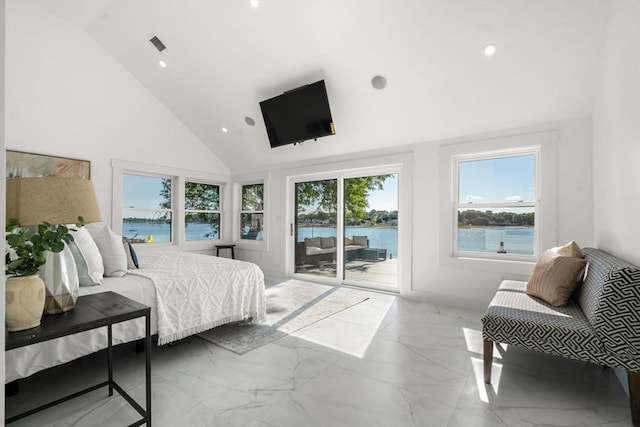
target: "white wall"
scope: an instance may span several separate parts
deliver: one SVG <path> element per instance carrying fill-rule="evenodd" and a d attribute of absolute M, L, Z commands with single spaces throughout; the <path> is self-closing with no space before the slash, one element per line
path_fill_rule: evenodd
<path fill-rule="evenodd" d="M 7 8 L 7 104 L 7 148 L 81 158 L 92 160 L 93 177 L 104 219 L 109 222 L 111 209 L 111 158 L 224 174 L 230 171 L 98 44 L 83 31 L 41 11 L 17 2 L 10 2 Z M 452 267 L 439 262 L 439 235 L 443 224 L 440 215 L 440 145 L 455 141 L 438 141 L 397 148 L 395 153 L 412 151 L 414 170 L 410 177 L 414 205 L 409 216 L 413 226 L 412 248 L 413 268 L 404 275 L 411 278 L 408 295 L 417 298 L 428 298 L 481 308 L 486 306 L 504 273 L 494 271 Z M 463 138 L 467 141 L 550 129 L 558 132 L 557 171 L 557 244 L 574 239 L 584 246 L 593 245 L 592 204 L 591 120 L 586 118 L 524 129 L 497 131 L 491 135 Z M 239 257 L 258 263 L 269 275 L 281 276 L 285 275 L 286 197 L 286 177 L 282 170 L 307 165 L 325 165 L 328 170 L 345 158 L 312 160 L 270 168 L 269 175 L 269 233 L 268 252 L 240 250 Z M 533 265 L 523 265 L 508 274 L 527 275 Z M 394 153 L 356 153 L 351 160 Z M 250 171 L 236 171 L 239 177 Z"/>
<path fill-rule="evenodd" d="M 481 309 L 485 309 L 502 279 L 509 278 L 526 280 L 532 269 L 534 262 L 468 261 L 447 258 L 447 247 L 450 240 L 450 189 L 445 179 L 450 172 L 450 160 L 442 161 L 441 148 L 453 143 L 459 143 L 469 146 L 487 147 L 492 145 L 503 148 L 549 140 L 558 141 L 550 143 L 556 152 L 546 161 L 556 161 L 557 165 L 542 164 L 542 171 L 550 180 L 543 177 L 542 186 L 547 188 L 543 196 L 547 220 L 539 225 L 548 231 L 541 238 L 541 251 L 553 246 L 575 240 L 582 246 L 591 246 L 593 242 L 591 230 L 591 121 L 587 119 L 578 119 L 569 121 L 524 129 L 498 132 L 451 141 L 443 141 L 439 144 L 421 144 L 415 151 L 413 253 L 413 296 L 439 301 L 446 304 L 458 305 Z M 542 163 L 546 155 L 543 148 Z"/>
<path fill-rule="evenodd" d="M 441 233 L 446 224 L 441 214 L 442 198 L 440 152 L 441 146 L 459 142 L 481 144 L 493 138 L 509 141 L 541 133 L 554 134 L 557 165 L 550 165 L 555 172 L 555 179 L 551 181 L 553 197 L 546 202 L 556 204 L 552 210 L 555 222 L 552 234 L 547 240 L 547 246 L 553 246 L 575 240 L 584 247 L 593 245 L 591 192 L 592 188 L 591 134 L 592 122 L 588 117 L 524 129 L 501 131 L 462 139 L 423 143 L 394 149 L 399 153 L 410 153 L 413 158 L 413 172 L 402 178 L 410 180 L 412 206 L 407 218 L 412 224 L 411 242 L 412 270 L 404 272 L 405 283 L 401 284 L 402 294 L 411 298 L 436 300 L 449 305 L 459 305 L 480 309 L 485 309 L 503 277 L 526 279 L 530 273 L 534 263 L 505 264 L 489 266 L 484 262 L 474 266 L 444 263 L 441 256 Z M 238 250 L 239 257 L 259 264 L 268 275 L 285 277 L 287 228 L 286 217 L 286 184 L 287 170 L 302 169 L 327 171 L 339 169 L 345 164 L 356 163 L 358 156 L 348 156 L 339 160 L 332 158 L 289 164 L 270 169 L 269 207 L 269 252 Z M 377 151 L 360 153 L 359 157 L 383 164 L 394 152 L 381 153 Z M 241 179 L 243 174 L 250 171 L 233 171 L 233 179 Z"/>
<path fill-rule="evenodd" d="M 7 81 L 6 96 L 7 110 L 6 125 L 8 149 L 85 159 L 92 161 L 92 176 L 104 222 L 111 222 L 111 159 L 115 158 L 171 167 L 229 175 L 229 169 L 209 150 L 99 44 L 81 29 L 44 12 L 17 1 L 7 3 L 6 77 Z"/>
<path fill-rule="evenodd" d="M 635 264 L 640 266 L 640 228 L 638 224 L 640 206 L 640 1 L 616 2 L 611 14 L 601 76 L 594 111 L 594 232 L 597 247 Z"/>

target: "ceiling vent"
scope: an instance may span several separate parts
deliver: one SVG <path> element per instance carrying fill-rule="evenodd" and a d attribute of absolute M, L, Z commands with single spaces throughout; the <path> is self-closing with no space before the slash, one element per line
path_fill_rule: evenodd
<path fill-rule="evenodd" d="M 151 43 L 156 47 L 159 52 L 162 52 L 166 47 L 162 41 L 156 36 L 153 36 L 150 40 Z"/>

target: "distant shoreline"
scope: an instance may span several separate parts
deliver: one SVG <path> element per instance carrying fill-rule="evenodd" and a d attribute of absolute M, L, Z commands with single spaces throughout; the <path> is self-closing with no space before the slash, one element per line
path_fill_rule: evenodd
<path fill-rule="evenodd" d="M 532 228 L 535 226 L 533 225 L 458 225 L 459 230 L 460 229 L 482 229 L 503 228 Z"/>
<path fill-rule="evenodd" d="M 378 228 L 393 229 L 397 229 L 399 226 L 385 225 L 347 225 L 344 227 L 351 228 Z M 298 228 L 336 228 L 336 224 L 298 224 Z"/>

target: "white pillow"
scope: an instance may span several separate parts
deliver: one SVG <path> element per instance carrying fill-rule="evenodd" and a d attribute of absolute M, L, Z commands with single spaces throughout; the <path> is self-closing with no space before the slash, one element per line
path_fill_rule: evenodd
<path fill-rule="evenodd" d="M 583 258 L 583 256 L 580 246 L 573 240 L 563 246 L 557 247 L 550 249 L 552 251 L 557 254 L 561 256 L 565 256 L 579 258 Z"/>
<path fill-rule="evenodd" d="M 69 243 L 68 246 L 73 256 L 78 271 L 79 283 L 82 286 L 92 286 L 102 284 L 104 272 L 102 257 L 96 244 L 88 231 L 84 226 L 75 231 L 71 231 L 74 241 Z"/>
<path fill-rule="evenodd" d="M 90 223 L 86 227 L 97 246 L 101 255 L 104 266 L 104 276 L 111 277 L 121 277 L 125 275 L 127 271 L 127 258 L 123 246 L 121 237 L 115 233 L 104 223 Z"/>

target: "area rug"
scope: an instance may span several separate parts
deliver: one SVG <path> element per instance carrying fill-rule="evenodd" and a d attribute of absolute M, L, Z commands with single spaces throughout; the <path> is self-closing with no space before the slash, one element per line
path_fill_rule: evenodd
<path fill-rule="evenodd" d="M 263 324 L 237 323 L 222 326 L 197 334 L 201 338 L 241 355 L 315 323 L 323 319 L 364 301 L 368 298 L 351 294 L 345 289 L 296 280 L 288 280 L 266 289 L 267 309 L 266 320 Z"/>

